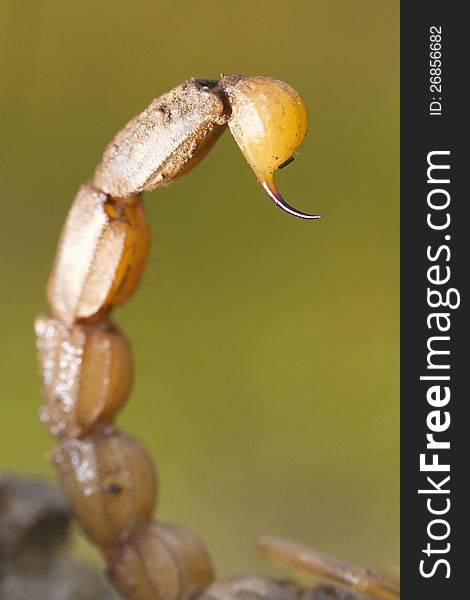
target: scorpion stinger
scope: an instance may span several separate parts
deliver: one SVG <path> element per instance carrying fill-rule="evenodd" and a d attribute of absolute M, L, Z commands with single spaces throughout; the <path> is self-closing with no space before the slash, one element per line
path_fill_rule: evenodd
<path fill-rule="evenodd" d="M 256 175 L 259 183 L 272 200 L 285 211 L 297 217 L 305 219 L 318 219 L 322 215 L 312 215 L 301 211 L 289 205 L 283 198 L 274 183 L 273 176 L 275 171 L 283 168 L 293 161 L 293 154 L 306 135 L 308 124 L 306 107 L 300 95 L 288 84 L 268 77 L 245 77 L 236 75 L 222 78 L 221 85 L 228 97 L 231 109 L 228 125 L 241 151 Z"/>
<path fill-rule="evenodd" d="M 284 200 L 271 177 L 271 180 L 263 180 L 259 181 L 260 184 L 271 199 L 281 208 L 286 212 L 294 216 L 304 219 L 308 219 L 312 220 L 321 218 L 323 215 L 312 215 L 298 210 L 290 205 Z"/>

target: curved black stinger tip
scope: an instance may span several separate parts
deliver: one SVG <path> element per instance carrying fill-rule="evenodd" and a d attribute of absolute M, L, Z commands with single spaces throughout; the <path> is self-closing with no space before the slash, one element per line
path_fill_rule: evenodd
<path fill-rule="evenodd" d="M 314 215 L 308 214 L 298 210 L 291 206 L 284 200 L 276 187 L 272 181 L 260 180 L 259 182 L 265 191 L 272 200 L 281 208 L 286 212 L 290 214 L 299 218 L 311 220 L 318 219 L 322 217 L 322 215 Z"/>

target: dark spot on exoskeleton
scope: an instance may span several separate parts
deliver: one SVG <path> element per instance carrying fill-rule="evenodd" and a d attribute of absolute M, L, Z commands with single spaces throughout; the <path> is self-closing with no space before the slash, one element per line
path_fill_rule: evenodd
<path fill-rule="evenodd" d="M 218 86 L 218 81 L 209 79 L 194 79 L 193 81 L 199 89 L 201 89 L 205 91 L 210 90 Z"/>
<path fill-rule="evenodd" d="M 171 109 L 166 104 L 162 104 L 156 109 L 159 111 L 169 120 L 171 119 L 172 113 Z"/>
<path fill-rule="evenodd" d="M 278 169 L 282 169 L 287 166 L 294 161 L 294 156 L 292 156 L 290 157 L 280 165 L 279 165 Z"/>
<path fill-rule="evenodd" d="M 105 493 L 115 495 L 119 495 L 122 491 L 122 487 L 119 483 L 112 482 L 110 483 L 105 484 L 104 489 Z"/>

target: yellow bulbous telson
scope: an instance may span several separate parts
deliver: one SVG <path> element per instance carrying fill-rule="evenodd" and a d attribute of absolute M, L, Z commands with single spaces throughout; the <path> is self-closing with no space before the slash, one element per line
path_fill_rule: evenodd
<path fill-rule="evenodd" d="M 248 77 L 236 75 L 223 78 L 220 83 L 228 97 L 232 112 L 228 122 L 228 126 L 239 147 L 255 174 L 259 182 L 271 198 L 286 211 L 303 218 L 318 218 L 318 216 L 305 214 L 288 205 L 284 200 L 275 186 L 273 178 L 274 172 L 292 160 L 292 155 L 303 140 L 307 132 L 308 122 L 306 107 L 300 95 L 286 83 L 269 77 L 253 76 Z"/>

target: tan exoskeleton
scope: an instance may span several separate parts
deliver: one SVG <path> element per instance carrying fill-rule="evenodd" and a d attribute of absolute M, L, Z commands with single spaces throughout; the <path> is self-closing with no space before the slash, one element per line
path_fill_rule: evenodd
<path fill-rule="evenodd" d="M 37 345 L 46 400 L 40 419 L 59 442 L 52 457 L 63 490 L 82 529 L 104 554 L 110 579 L 125 598 L 136 600 L 184 600 L 198 596 L 200 600 L 279 600 L 345 598 L 350 594 L 335 587 L 318 587 L 309 589 L 265 577 L 243 577 L 215 582 L 209 554 L 196 536 L 180 525 L 151 522 L 159 490 L 154 465 L 144 448 L 133 438 L 114 427 L 113 419 L 126 400 L 133 381 L 132 359 L 128 341 L 110 319 L 111 309 L 126 300 L 137 287 L 148 256 L 150 237 L 140 193 L 172 183 L 192 169 L 204 157 L 227 126 L 267 194 L 287 212 L 304 219 L 317 219 L 288 206 L 272 181 L 275 170 L 287 164 L 308 130 L 306 108 L 300 96 L 288 84 L 271 78 L 234 75 L 218 81 L 191 79 L 151 102 L 150 106 L 126 125 L 109 145 L 91 180 L 81 187 L 71 208 L 61 236 L 48 287 L 48 297 L 51 314 L 36 319 Z M 264 538 L 258 543 L 263 553 L 284 563 L 325 575 L 379 600 L 397 599 L 399 587 L 372 574 L 280 539 Z"/>

